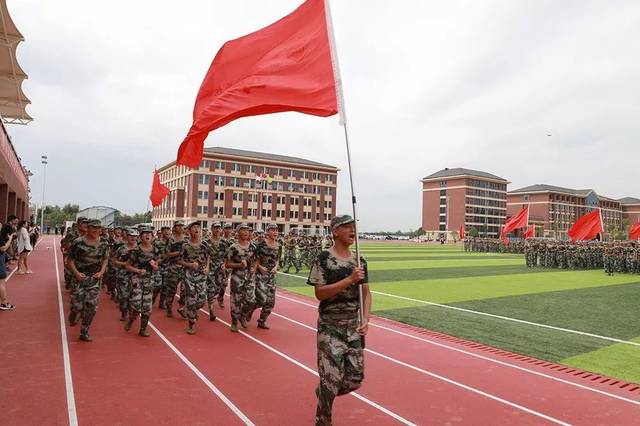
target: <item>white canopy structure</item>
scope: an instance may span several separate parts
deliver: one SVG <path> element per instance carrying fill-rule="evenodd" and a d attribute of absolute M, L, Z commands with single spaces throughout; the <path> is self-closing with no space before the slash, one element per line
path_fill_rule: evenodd
<path fill-rule="evenodd" d="M 25 109 L 27 105 L 31 103 L 22 90 L 22 82 L 28 77 L 18 64 L 16 58 L 16 52 L 17 46 L 24 38 L 15 25 L 11 18 L 7 7 L 6 0 L 0 0 L 0 23 L 1 27 L 0 38 L 0 115 L 4 123 L 21 124 L 26 124 L 34 119 L 28 115 Z"/>

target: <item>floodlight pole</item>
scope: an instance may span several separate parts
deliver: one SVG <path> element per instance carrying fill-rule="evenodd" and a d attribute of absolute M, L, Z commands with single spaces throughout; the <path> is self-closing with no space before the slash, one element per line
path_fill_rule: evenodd
<path fill-rule="evenodd" d="M 46 177 L 46 166 L 48 163 L 48 158 L 46 155 L 42 155 L 41 158 L 41 162 L 43 165 L 43 185 L 42 194 L 41 213 L 41 217 L 40 232 L 44 234 L 44 225 L 45 199 Z"/>

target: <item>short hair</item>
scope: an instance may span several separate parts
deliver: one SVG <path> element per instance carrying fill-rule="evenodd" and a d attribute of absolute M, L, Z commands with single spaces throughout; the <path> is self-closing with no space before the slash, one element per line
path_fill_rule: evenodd
<path fill-rule="evenodd" d="M 7 217 L 7 222 L 9 222 L 13 220 L 17 219 L 17 216 L 12 214 Z"/>

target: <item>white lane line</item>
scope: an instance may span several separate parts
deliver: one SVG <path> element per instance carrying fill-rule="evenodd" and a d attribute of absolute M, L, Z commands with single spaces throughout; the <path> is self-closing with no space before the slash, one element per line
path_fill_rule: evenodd
<path fill-rule="evenodd" d="M 426 370 L 404 362 L 370 349 L 366 348 L 365 351 L 384 359 L 407 368 L 464 389 L 477 394 L 536 416 L 557 424 L 563 425 L 567 425 L 569 424 L 539 412 L 501 398 L 464 384 Z M 271 314 L 313 331 L 317 333 L 317 329 L 277 313 L 273 312 Z"/>
<path fill-rule="evenodd" d="M 64 312 L 63 301 L 60 280 L 59 268 L 58 264 L 57 249 L 53 248 L 58 296 L 58 305 L 59 309 L 63 357 L 66 393 L 68 410 L 68 417 L 70 426 L 77 426 L 78 422 L 73 385 L 68 344 L 66 329 L 66 320 Z M 55 237 L 54 239 L 54 247 L 55 245 Z"/>
<path fill-rule="evenodd" d="M 407 333 L 388 327 L 370 322 L 370 326 L 378 328 L 419 341 L 435 346 L 450 350 L 480 359 L 528 373 L 554 381 L 572 386 L 629 403 L 640 406 L 640 401 L 633 400 L 625 397 L 607 392 L 599 389 L 593 388 L 557 377 L 506 362 L 454 347 Z M 302 305 L 317 309 L 317 305 L 304 302 L 296 299 L 281 295 L 277 293 L 277 297 Z"/>
<path fill-rule="evenodd" d="M 317 372 L 311 368 L 294 359 L 280 351 L 239 329 L 239 333 L 272 352 L 310 373 L 316 376 L 319 376 Z M 408 426 L 417 426 L 416 424 L 406 419 L 386 408 L 364 397 L 356 392 L 351 392 L 350 395 L 377 409 L 400 422 Z M 227 326 L 231 325 L 217 316 L 216 320 Z M 209 312 L 201 308 L 200 311 L 208 316 Z"/>
<path fill-rule="evenodd" d="M 189 360 L 184 354 L 180 351 L 149 321 L 149 325 L 153 330 L 174 353 L 179 357 L 181 361 L 186 364 L 196 376 L 219 398 L 241 419 L 244 424 L 253 426 L 255 424 L 230 400 L 193 364 Z"/>
<path fill-rule="evenodd" d="M 423 304 L 433 306 L 484 316 L 533 326 L 585 336 L 618 343 L 640 347 L 640 343 L 631 341 L 614 338 L 575 330 L 532 322 L 514 318 L 477 311 L 467 309 L 454 306 L 436 303 L 397 295 L 382 292 L 373 290 L 369 290 L 374 294 Z M 291 274 L 280 273 L 305 280 L 307 278 Z"/>

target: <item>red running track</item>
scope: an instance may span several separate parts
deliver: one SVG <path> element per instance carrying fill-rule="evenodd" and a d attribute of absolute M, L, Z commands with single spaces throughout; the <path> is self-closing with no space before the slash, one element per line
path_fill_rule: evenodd
<path fill-rule="evenodd" d="M 196 336 L 186 335 L 186 320 L 167 317 L 155 307 L 151 320 L 153 327 L 151 338 L 138 337 L 136 327 L 126 334 L 116 306 L 103 292 L 92 329 L 93 343 L 78 342 L 78 327 L 61 326 L 58 289 L 62 282 L 62 258 L 53 237 L 45 237 L 29 257 L 34 275 L 11 277 L 8 283 L 10 299 L 18 308 L 13 312 L 0 312 L 0 359 L 2 424 L 253 424 L 312 424 L 315 406 L 315 301 L 285 292 L 279 292 L 275 311 L 270 320 L 271 330 L 256 329 L 254 322 L 246 333 L 229 333 L 229 309 L 219 313 L 219 319 L 212 323 L 203 309 Z M 594 376 L 569 374 L 555 366 L 418 329 L 374 317 L 367 340 L 365 385 L 355 394 L 336 399 L 334 416 L 335 424 L 606 424 L 640 424 L 640 393 L 616 381 Z M 61 289 L 65 317 L 68 312 L 68 295 Z M 65 346 L 70 354 L 65 364 Z"/>

